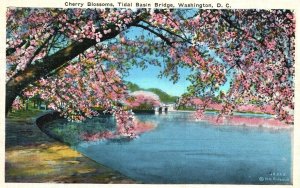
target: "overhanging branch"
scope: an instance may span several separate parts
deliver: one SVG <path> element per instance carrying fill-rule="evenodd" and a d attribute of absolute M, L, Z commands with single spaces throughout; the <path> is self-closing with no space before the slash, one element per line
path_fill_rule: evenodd
<path fill-rule="evenodd" d="M 159 33 L 154 30 L 153 30 L 146 26 L 139 24 L 134 24 L 133 26 L 139 27 L 144 29 L 154 34 L 159 37 L 169 45 L 169 46 L 174 47 L 173 44 L 173 42 L 172 42 L 166 37 L 160 33 Z"/>

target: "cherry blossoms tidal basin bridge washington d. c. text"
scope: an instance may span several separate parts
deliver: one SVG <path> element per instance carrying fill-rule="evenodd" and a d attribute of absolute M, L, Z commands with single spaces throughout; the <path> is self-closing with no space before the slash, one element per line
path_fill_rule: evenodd
<path fill-rule="evenodd" d="M 257 184 L 292 184 L 291 153 L 291 137 L 294 119 L 295 31 L 295 16 L 293 10 L 219 9 L 128 9 L 119 8 L 107 9 L 13 8 L 9 7 L 6 14 L 6 182 L 69 182 L 109 182 L 176 183 L 222 183 Z M 114 179 L 98 177 L 103 167 L 95 166 L 88 172 L 76 171 L 76 176 L 69 177 L 69 171 L 62 177 L 54 179 L 56 169 L 43 163 L 45 168 L 44 172 L 33 175 L 34 165 L 30 163 L 31 171 L 22 163 L 24 155 L 14 156 L 15 152 L 19 153 L 35 143 L 35 149 L 41 147 L 45 149 L 45 143 L 37 144 L 35 135 L 44 133 L 48 135 L 46 145 L 52 143 L 53 138 L 67 144 L 84 155 L 112 168 L 111 173 L 115 173 Z M 31 135 L 21 143 L 29 143 L 18 148 L 20 141 L 16 138 L 24 132 L 16 131 L 20 124 L 37 125 L 41 130 L 33 126 L 27 127 L 25 132 Z M 89 177 L 97 177 L 82 181 L 91 171 Z M 58 162 L 57 158 L 53 157 L 47 161 Z M 271 177 L 275 174 L 281 174 L 281 177 Z M 76 170 L 86 167 L 85 163 Z M 219 173 L 231 169 L 229 173 Z M 59 169 L 67 168 L 60 165 Z M 54 153 L 59 151 L 52 149 Z"/>

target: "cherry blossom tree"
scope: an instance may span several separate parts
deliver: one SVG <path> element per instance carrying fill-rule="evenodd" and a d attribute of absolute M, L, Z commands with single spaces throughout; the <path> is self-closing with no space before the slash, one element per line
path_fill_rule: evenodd
<path fill-rule="evenodd" d="M 158 95 L 148 91 L 136 91 L 129 94 L 133 97 L 129 98 L 126 102 L 126 105 L 134 109 L 153 109 L 153 108 L 161 105 L 161 103 Z"/>
<path fill-rule="evenodd" d="M 221 87 L 230 81 L 230 88 L 220 96 L 222 105 L 221 114 L 231 114 L 236 107 L 243 104 L 255 103 L 259 105 L 271 105 L 277 116 L 281 120 L 292 119 L 292 110 L 294 106 L 295 20 L 295 14 L 289 10 L 213 10 L 179 9 L 139 9 L 135 10 L 125 9 L 58 9 L 24 8 L 8 8 L 6 15 L 7 24 L 6 73 L 6 114 L 10 110 L 17 96 L 40 94 L 44 100 L 48 101 L 50 108 L 57 110 L 70 119 L 81 120 L 85 117 L 96 115 L 91 108 L 98 105 L 112 112 L 116 117 L 118 123 L 129 129 L 132 123 L 132 114 L 124 109 L 122 102 L 128 99 L 128 93 L 121 77 L 133 66 L 138 66 L 144 68 L 149 64 L 163 66 L 161 76 L 166 76 L 175 82 L 179 79 L 178 68 L 187 67 L 191 69 L 190 79 L 192 84 L 188 89 L 188 93 L 183 101 L 188 101 L 194 98 L 204 99 L 204 103 L 197 106 L 197 113 L 201 116 L 208 104 L 215 95 L 221 91 Z M 129 33 L 134 33 L 134 29 L 139 29 L 140 33 L 133 37 Z"/>

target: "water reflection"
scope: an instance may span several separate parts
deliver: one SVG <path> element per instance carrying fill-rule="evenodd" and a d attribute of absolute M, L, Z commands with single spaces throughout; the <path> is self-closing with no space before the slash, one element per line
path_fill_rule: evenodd
<path fill-rule="evenodd" d="M 191 118 L 192 114 L 187 112 L 181 113 L 170 112 L 166 115 L 137 115 L 138 119 L 146 125 L 149 123 L 155 125 L 152 129 L 143 129 L 144 131 L 138 139 L 116 138 L 112 138 L 108 140 L 84 140 L 79 135 L 83 132 L 88 132 L 94 134 L 98 132 L 113 131 L 115 127 L 112 118 L 108 117 L 108 122 L 104 122 L 95 118 L 90 123 L 97 127 L 87 126 L 83 124 L 77 125 L 77 137 L 80 140 L 72 143 L 73 147 L 87 156 L 120 172 L 134 179 L 147 183 L 192 183 L 247 184 L 292 184 L 291 161 L 291 144 L 292 130 L 289 125 L 279 124 L 273 119 L 267 116 L 257 117 L 242 114 L 226 120 L 221 123 L 215 122 L 215 117 L 210 113 L 205 121 L 196 121 Z M 75 126 L 66 125 L 59 125 L 58 121 L 56 124 L 48 125 L 52 130 L 56 128 L 62 132 L 75 129 Z M 284 176 L 276 177 L 273 180 L 273 174 L 284 174 Z M 71 130 L 64 133 L 70 135 Z"/>

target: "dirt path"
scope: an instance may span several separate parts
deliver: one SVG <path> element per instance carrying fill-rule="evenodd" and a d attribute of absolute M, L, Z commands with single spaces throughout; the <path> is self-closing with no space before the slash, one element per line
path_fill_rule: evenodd
<path fill-rule="evenodd" d="M 6 118 L 6 135 L 5 172 L 5 182 L 50 182 L 73 183 L 135 183 L 134 181 L 122 175 L 121 174 L 93 161 L 67 146 L 50 138 L 39 129 L 35 124 L 35 118 L 17 119 L 19 118 Z"/>

